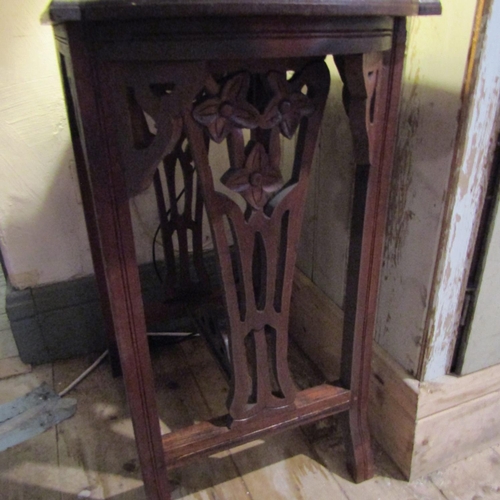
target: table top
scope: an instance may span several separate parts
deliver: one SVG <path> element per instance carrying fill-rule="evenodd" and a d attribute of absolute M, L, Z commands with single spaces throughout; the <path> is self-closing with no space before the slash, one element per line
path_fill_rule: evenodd
<path fill-rule="evenodd" d="M 439 0 L 52 0 L 43 18 L 46 22 L 57 23 L 76 21 L 99 21 L 127 19 L 141 19 L 155 17 L 229 16 L 291 15 L 298 16 L 406 16 L 432 14 L 440 14 L 441 8 Z"/>

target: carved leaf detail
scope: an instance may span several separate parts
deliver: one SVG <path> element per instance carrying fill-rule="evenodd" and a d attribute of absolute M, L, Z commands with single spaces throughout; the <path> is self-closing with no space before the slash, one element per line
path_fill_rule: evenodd
<path fill-rule="evenodd" d="M 250 77 L 248 73 L 244 72 L 235 75 L 225 83 L 219 96 L 213 97 L 206 100 L 195 107 L 193 111 L 193 116 L 196 121 L 201 124 L 207 126 L 211 137 L 216 143 L 220 143 L 224 140 L 234 127 L 251 129 L 256 128 L 259 124 L 260 115 L 257 109 L 246 101 L 246 97 L 250 83 Z"/>
<path fill-rule="evenodd" d="M 259 113 L 254 106 L 244 102 L 240 102 L 234 109 L 233 113 L 231 117 L 231 121 L 243 128 L 253 129 L 258 126 L 260 117 Z"/>
<path fill-rule="evenodd" d="M 284 73 L 272 72 L 268 76 L 269 84 L 275 95 L 268 106 L 261 121 L 262 128 L 271 128 L 279 123 L 281 133 L 290 140 L 294 136 L 302 118 L 314 114 L 315 107 L 311 100 L 301 92 L 292 90 L 292 85 L 287 81 Z"/>
<path fill-rule="evenodd" d="M 240 72 L 235 75 L 227 81 L 222 90 L 221 96 L 222 100 L 237 100 L 241 101 L 246 99 L 250 84 L 250 77 L 249 73 L 245 72 Z"/>
<path fill-rule="evenodd" d="M 252 207 L 257 210 L 261 210 L 269 198 L 269 195 L 282 187 L 283 181 L 279 167 L 271 164 L 269 157 L 264 147 L 261 143 L 256 143 L 247 158 L 243 169 L 231 169 L 225 173 L 221 180 L 228 188 L 241 194 Z"/>
<path fill-rule="evenodd" d="M 208 126 L 217 118 L 220 101 L 218 98 L 213 98 L 207 100 L 203 102 L 195 108 L 194 112 L 194 116 L 197 121 L 201 124 Z"/>
<path fill-rule="evenodd" d="M 245 169 L 232 169 L 227 171 L 224 175 L 221 180 L 226 186 L 233 191 L 238 192 L 242 192 L 250 187 L 248 171 Z"/>
<path fill-rule="evenodd" d="M 220 116 L 216 116 L 215 120 L 208 125 L 208 129 L 211 137 L 216 143 L 221 143 L 228 135 L 232 128 L 231 123 L 225 118 Z"/>
<path fill-rule="evenodd" d="M 282 119 L 282 116 L 280 112 L 278 107 L 278 103 L 274 102 L 272 106 L 268 107 L 268 108 L 262 116 L 260 123 L 261 128 L 266 129 L 270 129 L 274 127 L 280 123 Z"/>

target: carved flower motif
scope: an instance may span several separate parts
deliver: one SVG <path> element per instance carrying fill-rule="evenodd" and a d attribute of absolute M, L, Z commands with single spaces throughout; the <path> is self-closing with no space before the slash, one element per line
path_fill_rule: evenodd
<path fill-rule="evenodd" d="M 246 160 L 244 168 L 240 169 L 229 169 L 223 176 L 221 180 L 228 188 L 241 194 L 245 199 L 253 208 L 258 210 L 262 209 L 268 200 L 271 194 L 281 188 L 283 181 L 279 167 L 270 164 L 269 157 L 263 145 L 257 142 L 252 149 Z"/>
<path fill-rule="evenodd" d="M 272 72 L 268 76 L 269 83 L 275 95 L 269 104 L 262 118 L 261 124 L 262 128 L 271 128 L 278 124 L 283 135 L 289 139 L 293 137 L 299 125 L 302 118 L 314 114 L 315 107 L 309 98 L 300 91 L 290 91 L 290 83 L 287 81 L 284 73 Z"/>
<path fill-rule="evenodd" d="M 193 115 L 196 121 L 201 124 L 207 126 L 211 137 L 216 143 L 220 143 L 224 140 L 234 127 L 253 129 L 257 127 L 259 123 L 259 113 L 256 108 L 247 102 L 246 99 L 250 84 L 250 75 L 244 71 L 235 75 L 224 84 L 220 95 L 206 100 L 193 109 Z"/>

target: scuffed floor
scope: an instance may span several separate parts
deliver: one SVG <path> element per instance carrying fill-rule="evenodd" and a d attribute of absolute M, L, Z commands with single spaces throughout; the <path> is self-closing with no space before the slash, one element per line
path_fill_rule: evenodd
<path fill-rule="evenodd" d="M 170 478 L 174 488 L 173 499 L 206 500 L 273 499 L 280 500 L 408 500 L 415 499 L 438 500 L 472 500 L 500 498 L 500 447 L 490 449 L 413 483 L 407 483 L 383 452 L 376 450 L 377 476 L 359 486 L 352 483 L 345 468 L 342 440 L 333 423 L 328 427 L 310 427 L 290 431 L 218 454 L 172 473 Z M 75 416 L 40 435 L 0 454 L 0 495 L 3 500 L 55 500 L 82 498 L 124 500 L 138 500 L 145 499 L 130 422 L 121 379 L 113 379 L 105 362 L 70 394 L 79 401 Z M 196 339 L 173 347 L 156 349 L 153 354 L 162 430 L 176 429 L 223 412 L 227 387 L 200 340 Z M 32 372 L 0 380 L 0 403 L 19 397 L 45 381 L 59 391 L 80 374 L 97 356 L 90 356 L 33 368 Z"/>

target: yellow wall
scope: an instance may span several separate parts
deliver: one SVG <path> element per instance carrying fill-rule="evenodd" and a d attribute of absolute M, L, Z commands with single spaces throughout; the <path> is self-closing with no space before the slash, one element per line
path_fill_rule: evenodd
<path fill-rule="evenodd" d="M 76 188 L 64 107 L 50 28 L 40 26 L 38 19 L 46 0 L 24 0 L 20 2 L 0 2 L 0 242 L 2 251 L 12 282 L 17 286 L 27 286 L 49 281 L 61 280 L 91 270 Z"/>
<path fill-rule="evenodd" d="M 39 19 L 48 2 L 47 0 L 22 0 L 18 2 L 0 1 L 0 245 L 12 285 L 21 288 L 65 280 L 92 273 L 89 248 L 77 185 L 74 164 L 51 27 L 41 25 Z M 136 198 L 132 204 L 135 228 L 141 236 L 138 240 L 138 255 L 141 262 L 150 260 L 151 240 L 156 224 L 150 192 Z"/>

